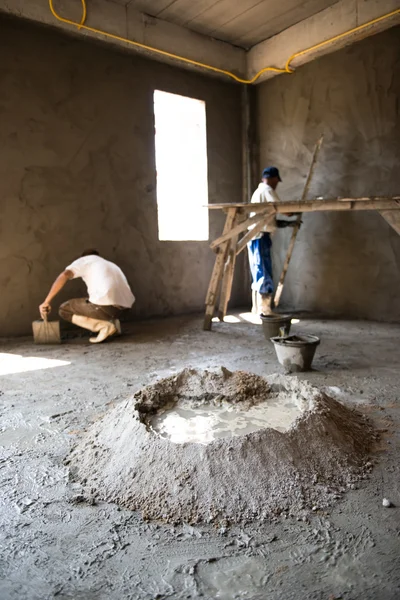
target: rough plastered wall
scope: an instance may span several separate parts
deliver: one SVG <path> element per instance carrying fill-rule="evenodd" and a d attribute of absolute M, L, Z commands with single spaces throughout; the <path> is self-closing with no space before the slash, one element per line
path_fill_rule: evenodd
<path fill-rule="evenodd" d="M 215 256 L 207 242 L 158 242 L 154 143 L 153 90 L 158 89 L 206 100 L 209 171 L 209 202 L 242 201 L 240 87 L 138 57 L 111 50 L 18 21 L 0 19 L 0 164 L 0 335 L 28 334 L 31 323 L 53 280 L 85 247 L 97 247 L 105 257 L 118 263 L 127 275 L 137 299 L 132 317 L 191 312 L 202 309 Z M 232 296 L 232 304 L 244 302 L 243 265 L 240 261 Z M 223 228 L 223 216 L 214 210 L 210 216 L 210 239 L 217 237 Z M 73 281 L 55 304 L 85 290 Z"/>
<path fill-rule="evenodd" d="M 260 149 L 260 166 L 275 164 L 281 168 L 283 182 L 278 189 L 281 199 L 300 199 L 315 143 L 322 132 L 326 135 L 308 197 L 322 197 L 377 195 L 400 195 L 400 28 L 395 28 L 302 67 L 294 75 L 280 76 L 261 85 L 258 90 L 258 109 Z M 306 214 L 288 273 L 281 306 L 291 309 L 316 311 L 332 315 L 400 322 L 400 236 L 376 213 L 331 213 Z M 275 278 L 279 277 L 290 234 L 288 229 L 277 233 L 274 246 Z"/>

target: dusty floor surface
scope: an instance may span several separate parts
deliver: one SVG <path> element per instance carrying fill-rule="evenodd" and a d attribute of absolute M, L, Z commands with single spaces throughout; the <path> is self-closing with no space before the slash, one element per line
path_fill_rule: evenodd
<path fill-rule="evenodd" d="M 331 511 L 318 511 L 306 522 L 288 518 L 274 525 L 268 523 L 218 530 L 210 526 L 171 526 L 143 522 L 139 514 L 104 503 L 92 506 L 80 501 L 79 493 L 68 481 L 68 470 L 62 463 L 76 437 L 111 406 L 146 385 L 186 367 L 244 369 L 260 374 L 281 373 L 272 348 L 263 340 L 260 326 L 243 322 L 216 324 L 212 333 L 202 331 L 200 316 L 133 324 L 128 335 L 101 346 L 89 346 L 85 339 L 74 339 L 59 347 L 34 347 L 30 340 L 3 341 L 0 352 L 1 451 L 0 523 L 1 529 L 0 596 L 1 600 L 27 599 L 102 600 L 183 598 L 275 600 L 394 600 L 400 598 L 400 464 L 400 367 L 400 326 L 359 322 L 301 321 L 293 331 L 315 333 L 323 338 L 314 363 L 315 371 L 300 376 L 315 385 L 329 387 L 335 397 L 367 414 L 383 432 L 381 444 L 373 455 L 374 468 L 370 479 L 362 482 L 357 490 L 348 491 Z M 395 504 L 391 509 L 381 506 L 385 496 Z"/>

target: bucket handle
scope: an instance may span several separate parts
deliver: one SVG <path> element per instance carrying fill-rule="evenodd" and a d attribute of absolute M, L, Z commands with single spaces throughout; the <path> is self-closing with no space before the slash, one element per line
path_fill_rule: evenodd
<path fill-rule="evenodd" d="M 287 337 L 290 331 L 290 323 L 286 323 L 281 327 L 279 329 L 279 337 Z"/>

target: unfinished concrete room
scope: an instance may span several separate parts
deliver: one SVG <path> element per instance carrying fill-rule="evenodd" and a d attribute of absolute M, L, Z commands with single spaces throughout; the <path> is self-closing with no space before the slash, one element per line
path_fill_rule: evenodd
<path fill-rule="evenodd" d="M 400 594 L 400 0 L 124 0 L 0 0 L 0 201 L 1 205 L 0 418 L 0 600 L 236 600 L 399 600 Z"/>

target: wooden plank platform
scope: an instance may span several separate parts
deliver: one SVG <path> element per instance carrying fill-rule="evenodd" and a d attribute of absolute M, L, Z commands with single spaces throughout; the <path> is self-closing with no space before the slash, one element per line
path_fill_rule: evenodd
<path fill-rule="evenodd" d="M 213 204 L 206 205 L 211 210 L 223 210 L 226 214 L 226 221 L 222 235 L 211 243 L 211 247 L 217 254 L 206 298 L 206 311 L 203 326 L 204 330 L 211 330 L 212 320 L 219 300 L 218 316 L 220 320 L 224 319 L 231 293 L 236 257 L 263 227 L 272 215 L 290 213 L 299 213 L 323 211 L 355 211 L 376 210 L 400 235 L 400 196 L 388 197 L 369 196 L 371 197 L 318 199 L 303 201 L 288 201 L 276 203 L 235 203 Z M 281 288 L 286 274 L 289 261 L 281 278 Z M 289 260 L 294 246 L 294 240 L 288 252 Z M 248 232 L 248 225 L 255 225 L 252 230 Z M 257 213 L 249 218 L 247 213 Z M 241 232 L 245 235 L 239 239 Z"/>
<path fill-rule="evenodd" d="M 297 200 L 277 202 L 269 202 L 267 207 L 273 207 L 276 213 L 301 212 L 323 211 L 346 210 L 383 210 L 400 209 L 400 196 L 392 197 L 379 197 L 339 198 L 319 199 L 308 200 L 304 202 Z M 211 210 L 227 210 L 231 208 L 241 209 L 244 212 L 263 212 L 266 208 L 266 203 L 225 203 L 223 204 L 209 204 L 205 206 Z"/>

